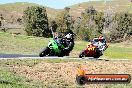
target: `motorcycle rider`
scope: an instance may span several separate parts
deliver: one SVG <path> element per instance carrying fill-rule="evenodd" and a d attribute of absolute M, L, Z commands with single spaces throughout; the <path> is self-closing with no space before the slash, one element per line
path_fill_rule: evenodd
<path fill-rule="evenodd" d="M 105 51 L 108 47 L 106 43 L 106 38 L 104 36 L 100 36 L 99 39 L 99 47 L 101 51 Z"/>
<path fill-rule="evenodd" d="M 106 43 L 106 38 L 105 37 L 101 35 L 101 36 L 98 37 L 100 38 L 94 38 L 91 43 L 95 46 L 97 46 L 98 50 L 101 56 L 102 54 L 103 56 L 103 52 L 108 48 L 108 45 Z"/>
<path fill-rule="evenodd" d="M 62 54 L 64 54 L 63 57 L 64 55 L 69 56 L 70 50 L 71 52 L 74 46 L 74 36 L 73 32 L 68 32 L 66 33 L 65 34 L 63 37 L 56 37 L 55 39 L 58 43 L 59 44 L 65 45 L 63 46 L 66 47 L 62 50 Z"/>
<path fill-rule="evenodd" d="M 69 32 L 67 33 L 66 34 L 63 38 L 62 38 L 65 43 L 64 43 L 66 47 L 62 50 L 62 53 L 66 54 L 66 56 L 69 56 L 70 51 L 72 51 L 74 46 L 74 34 Z"/>

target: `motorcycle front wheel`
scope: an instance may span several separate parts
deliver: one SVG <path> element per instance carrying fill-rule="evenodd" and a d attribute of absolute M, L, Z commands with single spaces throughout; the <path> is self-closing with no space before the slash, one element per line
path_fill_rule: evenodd
<path fill-rule="evenodd" d="M 79 55 L 79 58 L 85 57 L 85 54 L 83 50 Z"/>

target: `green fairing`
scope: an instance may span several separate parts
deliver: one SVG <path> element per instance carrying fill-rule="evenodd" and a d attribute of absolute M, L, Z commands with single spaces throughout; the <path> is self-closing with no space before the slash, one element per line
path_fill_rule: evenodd
<path fill-rule="evenodd" d="M 66 48 L 61 44 L 59 42 L 57 43 L 58 42 L 53 39 L 49 41 L 48 46 L 51 50 L 54 50 L 54 53 L 57 54 L 59 53 L 60 54 L 62 49 Z"/>

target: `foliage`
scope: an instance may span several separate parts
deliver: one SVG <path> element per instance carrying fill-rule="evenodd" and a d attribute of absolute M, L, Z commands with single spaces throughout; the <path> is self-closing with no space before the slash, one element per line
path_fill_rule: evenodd
<path fill-rule="evenodd" d="M 131 32 L 132 34 L 132 14 L 126 13 L 116 13 L 115 17 L 114 18 L 114 23 L 116 24 L 116 28 L 113 30 L 111 32 L 110 36 L 112 40 L 114 40 L 121 39 L 123 42 L 123 38 L 125 41 L 126 37 L 127 37 L 131 35 L 132 35 Z"/>
<path fill-rule="evenodd" d="M 70 14 L 70 12 L 69 14 L 70 8 L 66 7 L 65 10 L 59 13 L 58 14 L 55 19 L 50 21 L 48 25 L 48 20 L 45 8 L 43 7 L 33 7 L 27 8 L 27 10 L 25 12 L 25 19 L 26 29 L 25 29 L 28 35 L 42 36 L 47 37 L 51 36 L 48 26 L 50 23 L 50 27 L 52 27 L 53 32 L 57 32 L 60 36 L 64 34 L 64 33 L 72 30 L 76 35 L 76 38 L 80 40 L 90 40 L 94 38 L 94 37 L 98 37 L 100 35 L 104 35 L 108 38 L 107 40 L 111 42 L 115 42 L 120 41 L 118 42 L 125 40 L 130 36 L 132 35 L 132 14 L 130 13 L 119 13 L 115 12 L 111 9 L 107 9 L 106 11 L 102 12 L 97 11 L 93 6 L 91 6 L 84 10 L 84 12 L 82 12 L 81 16 L 74 19 L 73 18 Z"/>
<path fill-rule="evenodd" d="M 131 34 L 132 36 L 132 14 L 130 13 L 116 13 L 111 10 L 113 9 L 109 9 L 104 12 L 99 12 L 96 10 L 92 7 L 92 6 L 88 8 L 85 10 L 86 11 L 82 13 L 81 17 L 78 17 L 75 22 L 74 26 L 75 30 L 74 28 L 76 35 L 77 33 L 77 39 L 86 40 L 90 40 L 94 38 L 94 37 L 98 37 L 100 35 L 105 35 L 108 39 L 108 41 L 115 42 L 119 41 L 120 42 L 127 39 Z"/>
<path fill-rule="evenodd" d="M 101 16 L 102 14 L 98 12 L 91 6 L 92 7 L 87 8 L 84 13 L 82 13 L 81 17 L 76 21 L 77 23 L 75 26 L 76 30 L 75 28 L 75 31 L 77 35 L 78 40 L 79 39 L 87 40 L 94 39 L 92 38 L 96 37 L 101 34 L 102 28 L 101 30 L 102 24 L 101 23 L 102 19 Z"/>
<path fill-rule="evenodd" d="M 28 7 L 24 12 L 24 17 L 25 31 L 26 31 L 28 35 L 38 36 L 49 37 L 50 35 L 50 31 L 48 27 L 48 19 L 47 15 L 46 10 L 44 7 L 32 6 L 33 7 Z"/>
<path fill-rule="evenodd" d="M 53 32 L 56 32 L 58 26 L 55 20 L 52 20 L 51 23 L 51 25 Z"/>
<path fill-rule="evenodd" d="M 57 30 L 58 34 L 62 35 L 66 32 L 70 31 L 74 29 L 73 25 L 74 23 L 73 17 L 71 16 L 70 16 L 69 12 L 70 8 L 66 7 L 65 10 L 66 11 L 63 11 L 56 16 L 56 19 L 55 19 L 58 26 Z"/>

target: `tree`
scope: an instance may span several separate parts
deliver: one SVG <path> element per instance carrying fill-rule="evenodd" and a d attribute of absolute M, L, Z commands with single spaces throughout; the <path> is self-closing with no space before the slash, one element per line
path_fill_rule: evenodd
<path fill-rule="evenodd" d="M 100 30 L 102 25 L 100 25 L 101 22 L 99 21 L 103 18 L 100 17 L 103 15 L 98 15 L 97 11 L 91 6 L 92 7 L 90 7 L 84 10 L 86 11 L 82 13 L 80 18 L 79 16 L 77 20 L 76 19 L 76 24 L 74 28 L 77 28 L 75 30 L 77 31 L 75 32 L 77 35 L 77 39 L 88 40 L 90 40 L 99 35 L 101 34 L 99 33 L 99 31 L 100 33 L 99 28 Z"/>
<path fill-rule="evenodd" d="M 132 29 L 132 14 L 128 13 L 116 13 L 116 14 L 114 18 L 114 23 L 118 24 L 117 25 L 117 28 L 116 26 L 115 31 L 114 29 L 111 35 L 111 36 L 113 39 L 114 40 L 118 40 L 116 39 L 120 40 L 119 39 L 123 41 L 123 38 L 125 41 L 126 37 L 127 37 L 131 35 Z"/>
<path fill-rule="evenodd" d="M 71 31 L 75 28 L 72 26 L 74 25 L 74 21 L 72 16 L 70 16 L 69 12 L 70 8 L 69 7 L 65 7 L 65 10 L 59 13 L 56 18 L 56 22 L 58 26 L 57 30 L 58 34 L 62 35 L 66 33 L 67 32 Z"/>
<path fill-rule="evenodd" d="M 27 34 L 27 35 L 40 36 L 46 37 L 50 37 L 51 33 L 48 26 L 48 19 L 45 7 L 33 6 L 32 7 L 28 7 L 24 12 L 24 17 L 23 15 L 24 18 L 25 30 Z"/>
<path fill-rule="evenodd" d="M 51 23 L 51 25 L 53 32 L 56 32 L 58 26 L 55 20 L 52 20 Z"/>

